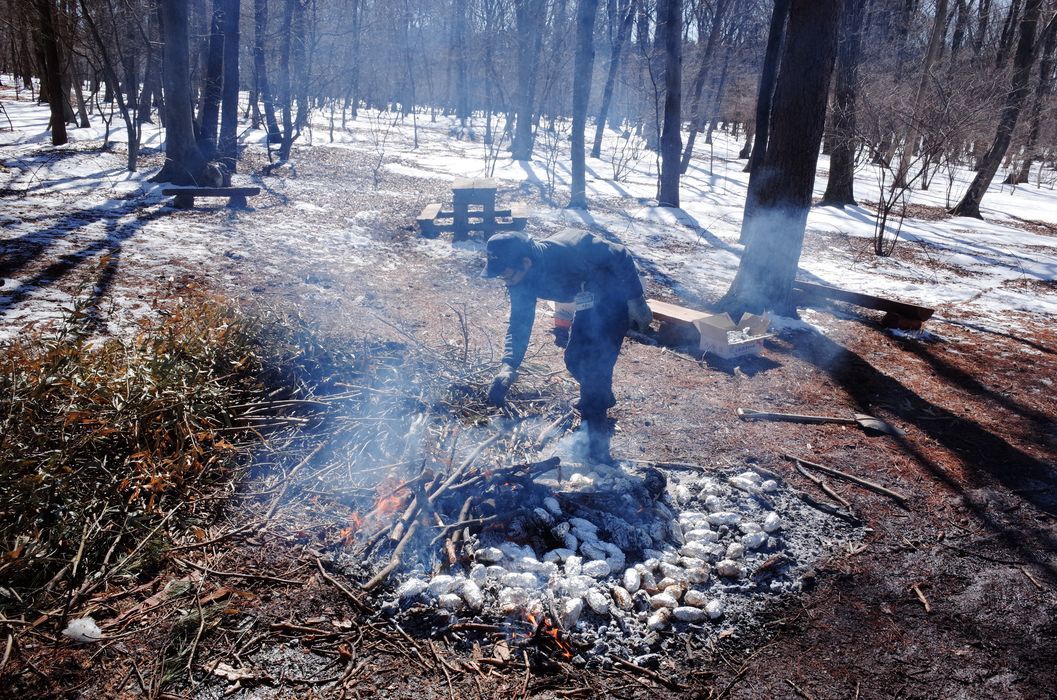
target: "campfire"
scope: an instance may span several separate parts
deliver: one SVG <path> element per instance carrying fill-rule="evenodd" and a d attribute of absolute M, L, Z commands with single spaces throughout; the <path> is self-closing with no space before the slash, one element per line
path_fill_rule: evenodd
<path fill-rule="evenodd" d="M 698 466 L 625 461 L 612 465 L 592 464 L 579 458 L 579 433 L 569 433 L 553 447 L 545 446 L 558 431 L 549 425 L 539 439 L 525 439 L 525 424 L 520 424 L 520 439 L 512 439 L 509 427 L 498 426 L 458 458 L 420 458 L 415 471 L 398 478 L 390 475 L 377 485 L 374 500 L 349 523 L 340 562 L 387 616 L 414 621 L 436 631 L 494 634 L 506 644 L 532 646 L 553 657 L 583 662 L 613 652 L 624 658 L 646 657 L 663 644 L 670 630 L 718 633 L 763 597 L 799 590 L 801 575 L 821 553 L 819 532 L 833 532 L 847 525 L 807 506 L 778 478 L 762 469 L 710 470 Z"/>

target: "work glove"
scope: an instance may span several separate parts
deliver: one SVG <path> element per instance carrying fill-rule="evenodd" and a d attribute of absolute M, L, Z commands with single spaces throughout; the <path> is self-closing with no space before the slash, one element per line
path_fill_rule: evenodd
<path fill-rule="evenodd" d="M 641 296 L 627 300 L 629 323 L 631 330 L 641 332 L 645 332 L 649 327 L 653 319 L 653 315 L 644 297 Z"/>
<path fill-rule="evenodd" d="M 501 406 L 510 387 L 515 380 L 517 375 L 516 370 L 509 365 L 504 364 L 493 380 L 489 390 L 487 400 L 490 405 L 495 406 Z"/>

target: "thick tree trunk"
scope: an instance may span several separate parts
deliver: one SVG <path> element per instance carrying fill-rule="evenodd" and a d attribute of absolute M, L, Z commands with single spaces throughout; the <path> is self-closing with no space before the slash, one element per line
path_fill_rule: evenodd
<path fill-rule="evenodd" d="M 197 145 L 194 135 L 190 81 L 190 70 L 188 24 L 188 0 L 161 0 L 162 35 L 164 39 L 162 59 L 163 66 L 162 79 L 165 96 L 166 160 L 164 167 L 153 179 L 157 181 L 179 184 L 196 184 L 204 169 L 206 162 Z"/>
<path fill-rule="evenodd" d="M 42 85 L 46 83 L 51 116 L 49 125 L 52 133 L 52 145 L 58 146 L 68 142 L 64 103 L 66 99 L 62 86 L 62 65 L 60 61 L 54 18 L 54 9 L 52 0 L 36 0 L 36 4 L 44 56 L 44 78 Z"/>
<path fill-rule="evenodd" d="M 682 147 L 680 130 L 682 89 L 681 84 L 682 60 L 682 0 L 662 0 L 658 7 L 658 31 L 663 33 L 663 44 L 665 60 L 665 95 L 661 141 L 661 166 L 658 191 L 658 202 L 660 206 L 679 207 L 680 159 Z"/>
<path fill-rule="evenodd" d="M 204 69 L 202 100 L 199 113 L 198 145 L 203 156 L 208 160 L 212 160 L 215 156 L 217 149 L 218 122 L 223 85 L 224 59 L 224 43 L 223 30 L 225 6 L 225 0 L 213 0 L 213 10 L 210 25 L 210 32 L 207 57 Z"/>
<path fill-rule="evenodd" d="M 1028 93 L 1030 71 L 1036 55 L 1035 40 L 1038 22 L 1041 12 L 1042 0 L 1027 0 L 1020 26 L 1019 38 L 1014 59 L 1014 69 L 1010 87 L 1000 116 L 996 135 L 990 148 L 979 164 L 976 175 L 962 199 L 952 210 L 953 215 L 981 218 L 979 207 L 985 193 L 990 185 L 1009 146 L 1024 101 Z"/>
<path fill-rule="evenodd" d="M 516 4 L 516 19 L 518 34 L 518 52 L 517 59 L 518 91 L 515 97 L 516 105 L 515 131 L 511 147 L 511 157 L 515 160 L 531 160 L 533 149 L 532 117 L 538 70 L 538 61 L 543 34 L 542 27 L 545 4 L 544 0 L 527 0 Z"/>
<path fill-rule="evenodd" d="M 791 315 L 795 313 L 791 292 L 801 251 L 825 119 L 825 112 L 843 0 L 792 0 L 789 15 L 787 39 L 773 97 L 773 122 L 764 159 L 753 173 L 742 227 L 752 228 L 733 284 L 718 305 L 732 313 L 773 311 Z"/>
<path fill-rule="evenodd" d="M 600 151 L 611 102 L 622 51 L 628 37 L 637 9 L 637 5 L 640 0 L 633 0 L 628 5 L 620 22 L 613 44 L 607 72 L 607 77 L 598 114 L 593 144 L 591 151 L 591 157 L 600 158 Z"/>
<path fill-rule="evenodd" d="M 240 53 L 240 0 L 224 0 L 222 29 L 223 37 L 223 87 L 221 113 L 221 121 L 217 157 L 226 166 L 229 173 L 236 172 L 238 156 L 237 139 L 238 106 L 240 81 L 239 59 Z"/>
<path fill-rule="evenodd" d="M 576 25 L 577 41 L 574 63 L 571 147 L 571 183 L 570 208 L 587 208 L 586 190 L 585 130 L 594 58 L 593 35 L 595 19 L 597 12 L 598 0 L 578 0 L 577 19 Z"/>
<path fill-rule="evenodd" d="M 854 193 L 854 158 L 856 150 L 856 94 L 858 83 L 858 71 L 861 54 L 862 23 L 866 0 L 846 0 L 838 49 L 834 90 L 835 96 L 833 107 L 833 143 L 827 187 L 821 203 L 828 206 L 843 207 L 856 204 Z"/>
<path fill-rule="evenodd" d="M 756 108 L 756 137 L 749 160 L 744 170 L 750 173 L 750 186 L 752 181 L 752 172 L 764 158 L 769 137 L 771 105 L 782 47 L 785 36 L 786 21 L 789 14 L 791 0 L 775 0 L 771 18 L 763 65 L 761 71 Z"/>

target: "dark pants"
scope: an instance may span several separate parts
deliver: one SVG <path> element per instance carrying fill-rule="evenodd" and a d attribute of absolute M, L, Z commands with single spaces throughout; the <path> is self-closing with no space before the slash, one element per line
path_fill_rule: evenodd
<path fill-rule="evenodd" d="M 564 356 L 567 368 L 580 385 L 580 400 L 578 407 L 583 418 L 592 421 L 604 420 L 608 409 L 615 405 L 615 399 L 612 389 L 613 371 L 623 339 L 629 327 L 626 301 L 600 300 L 590 309 L 576 312 Z"/>

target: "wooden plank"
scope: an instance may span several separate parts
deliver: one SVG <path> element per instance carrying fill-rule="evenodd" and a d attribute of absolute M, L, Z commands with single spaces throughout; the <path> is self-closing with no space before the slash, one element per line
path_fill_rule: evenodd
<path fill-rule="evenodd" d="M 662 322 L 693 325 L 693 321 L 709 316 L 710 314 L 654 299 L 647 299 L 647 304 L 653 313 L 654 317 Z"/>
<path fill-rule="evenodd" d="M 441 213 L 442 205 L 439 203 L 432 203 L 425 206 L 421 212 L 416 218 L 416 221 L 420 224 L 424 221 L 432 222 Z"/>
<path fill-rule="evenodd" d="M 166 196 L 216 197 L 247 196 L 253 196 L 260 193 L 260 187 L 222 187 L 218 188 L 202 187 L 181 187 L 179 188 L 167 188 L 162 190 L 162 194 Z"/>
<path fill-rule="evenodd" d="M 496 180 L 492 178 L 478 177 L 480 178 L 460 178 L 455 180 L 452 187 L 453 191 L 491 190 L 497 190 Z"/>
<path fill-rule="evenodd" d="M 888 312 L 891 324 L 902 324 L 902 327 L 920 327 L 921 323 L 929 319 L 934 313 L 933 309 L 913 304 L 892 300 L 863 293 L 849 291 L 823 285 L 800 281 L 794 281 L 793 289 L 798 296 L 797 304 L 810 305 L 813 300 L 830 300 L 841 301 L 865 307 Z"/>
<path fill-rule="evenodd" d="M 693 321 L 709 316 L 707 313 L 654 299 L 647 299 L 647 303 L 655 318 L 660 322 L 658 336 L 662 343 L 674 347 L 698 347 L 700 340 L 700 333 Z"/>

